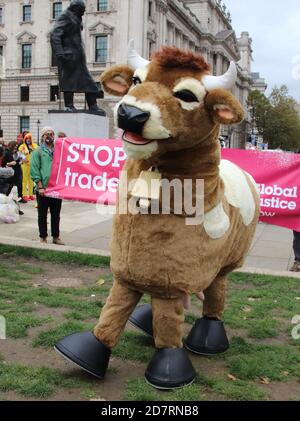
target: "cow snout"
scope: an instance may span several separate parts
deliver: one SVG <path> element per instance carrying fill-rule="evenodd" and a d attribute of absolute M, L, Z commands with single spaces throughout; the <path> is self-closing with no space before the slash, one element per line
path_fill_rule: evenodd
<path fill-rule="evenodd" d="M 136 107 L 127 105 L 125 104 L 121 104 L 118 110 L 118 124 L 119 128 L 124 129 L 122 130 L 129 131 L 141 135 L 143 131 L 144 126 L 150 117 L 150 113 L 142 110 Z"/>

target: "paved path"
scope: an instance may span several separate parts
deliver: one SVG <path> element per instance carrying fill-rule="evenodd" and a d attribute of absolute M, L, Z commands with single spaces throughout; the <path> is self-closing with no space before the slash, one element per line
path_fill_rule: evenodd
<path fill-rule="evenodd" d="M 67 245 L 63 248 L 51 245 L 47 246 L 53 249 L 87 252 L 97 254 L 108 255 L 109 244 L 111 232 L 112 220 L 112 216 L 107 214 L 103 207 L 96 208 L 97 205 L 74 202 L 64 202 L 61 217 L 62 238 Z M 287 271 L 293 263 L 292 240 L 292 232 L 286 229 L 264 224 L 258 224 L 254 240 L 249 254 L 245 263 L 245 269 L 253 271 L 267 272 L 272 271 Z M 0 222 L 0 243 L 30 246 L 41 248 L 38 237 L 37 224 L 37 212 L 34 201 L 21 206 L 25 214 L 19 223 L 14 225 L 6 225 Z"/>

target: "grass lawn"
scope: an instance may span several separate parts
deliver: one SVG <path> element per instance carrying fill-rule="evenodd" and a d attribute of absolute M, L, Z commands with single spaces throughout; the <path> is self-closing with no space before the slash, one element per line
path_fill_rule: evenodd
<path fill-rule="evenodd" d="M 200 400 L 300 400 L 300 341 L 292 338 L 292 318 L 300 313 L 300 279 L 235 273 L 230 276 L 224 319 L 231 345 L 230 350 L 225 354 L 210 358 L 189 354 L 198 374 L 195 384 L 175 392 L 158 392 L 146 384 L 143 378 L 144 371 L 154 352 L 153 341 L 128 326 L 119 344 L 113 351 L 110 367 L 104 381 L 96 380 L 64 360 L 52 349 L 56 341 L 67 334 L 90 329 L 95 325 L 112 283 L 108 258 L 82 255 L 77 253 L 64 253 L 18 248 L 0 245 L 0 314 L 6 318 L 7 330 L 7 340 L 0 340 L 0 400 L 48 400 L 88 400 L 92 399 L 111 400 L 175 400 L 179 401 Z M 186 313 L 185 336 L 193 323 L 201 314 L 201 305 L 193 297 L 191 310 Z"/>

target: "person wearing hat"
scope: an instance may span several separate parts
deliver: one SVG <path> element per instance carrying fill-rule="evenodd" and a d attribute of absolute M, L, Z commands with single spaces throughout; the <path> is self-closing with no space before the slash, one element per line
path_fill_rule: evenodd
<path fill-rule="evenodd" d="M 38 216 L 38 220 L 39 232 L 41 243 L 47 243 L 48 232 L 47 227 L 47 217 L 48 211 L 50 208 L 51 218 L 51 232 L 53 239 L 53 243 L 59 245 L 65 245 L 60 238 L 60 216 L 62 204 L 62 200 L 45 196 L 45 191 L 48 186 L 52 166 L 55 140 L 54 142 L 54 130 L 50 127 L 44 127 L 41 132 L 41 146 L 34 151 L 31 156 L 30 175 L 32 179 L 36 184 L 37 188 Z"/>
<path fill-rule="evenodd" d="M 30 162 L 33 151 L 37 149 L 37 145 L 33 141 L 31 133 L 27 133 L 24 138 L 22 143 L 19 147 L 19 152 L 23 154 L 25 158 L 22 164 L 23 181 L 22 184 L 22 192 L 24 200 L 28 201 L 30 200 L 34 200 L 35 198 L 33 194 L 33 182 L 30 176 Z"/>

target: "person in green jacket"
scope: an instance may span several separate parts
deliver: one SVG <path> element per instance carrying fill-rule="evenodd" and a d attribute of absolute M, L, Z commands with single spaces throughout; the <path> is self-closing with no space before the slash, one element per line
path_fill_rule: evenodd
<path fill-rule="evenodd" d="M 32 153 L 31 160 L 30 176 L 36 184 L 37 191 L 38 215 L 38 220 L 39 232 L 41 243 L 47 243 L 48 232 L 47 227 L 47 219 L 48 211 L 50 208 L 51 218 L 51 232 L 53 239 L 53 243 L 59 245 L 65 245 L 60 238 L 60 215 L 62 204 L 62 200 L 45 196 L 45 191 L 48 186 L 52 167 L 54 148 L 54 130 L 50 127 L 44 127 L 41 132 L 41 146 Z"/>

